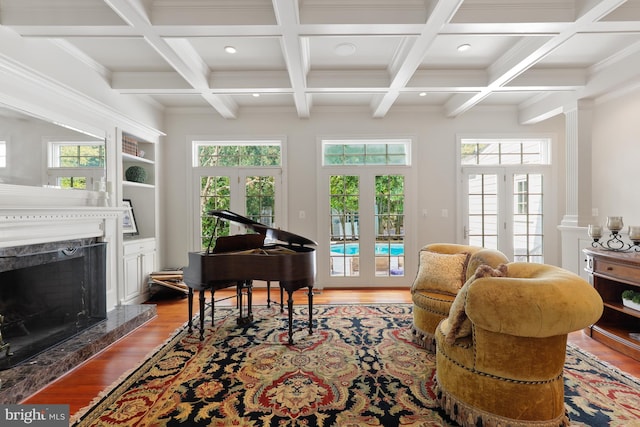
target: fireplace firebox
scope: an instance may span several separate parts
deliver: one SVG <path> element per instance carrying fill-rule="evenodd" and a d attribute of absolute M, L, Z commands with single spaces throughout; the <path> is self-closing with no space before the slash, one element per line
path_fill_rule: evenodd
<path fill-rule="evenodd" d="M 106 243 L 89 238 L 0 249 L 0 370 L 8 369 L 26 361 L 48 348 L 69 338 L 106 319 Z"/>

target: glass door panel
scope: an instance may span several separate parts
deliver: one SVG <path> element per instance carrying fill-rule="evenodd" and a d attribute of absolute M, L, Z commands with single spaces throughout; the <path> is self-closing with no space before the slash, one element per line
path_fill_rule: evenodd
<path fill-rule="evenodd" d="M 513 237 L 514 261 L 535 262 L 540 263 L 544 262 L 543 253 L 543 174 L 513 174 Z"/>
<path fill-rule="evenodd" d="M 360 176 L 330 175 L 329 180 L 330 229 L 330 276 L 360 276 L 360 241 L 359 237 L 360 193 Z"/>
<path fill-rule="evenodd" d="M 466 232 L 469 245 L 478 246 L 495 249 L 498 249 L 499 200 L 498 191 L 499 175 L 494 173 L 478 173 L 467 175 L 467 210 L 468 214 Z"/>
<path fill-rule="evenodd" d="M 275 180 L 275 176 L 247 176 L 245 179 L 245 204 L 246 208 L 245 212 L 247 217 L 275 229 L 275 218 L 276 212 L 275 201 L 276 195 Z"/>
<path fill-rule="evenodd" d="M 375 256 L 375 276 L 404 276 L 404 218 L 404 175 L 384 175 L 375 177 L 376 204 L 375 219 L 375 235 L 376 235 L 374 252 Z"/>
<path fill-rule="evenodd" d="M 218 222 L 215 217 L 208 214 L 211 210 L 230 209 L 231 195 L 230 176 L 201 176 L 200 181 L 199 212 L 200 212 L 200 249 L 206 249 L 218 236 L 229 235 L 229 222 Z"/>

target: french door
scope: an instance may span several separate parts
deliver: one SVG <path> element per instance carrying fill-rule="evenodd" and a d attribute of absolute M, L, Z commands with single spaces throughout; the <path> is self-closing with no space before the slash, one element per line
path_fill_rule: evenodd
<path fill-rule="evenodd" d="M 194 228 L 198 233 L 196 240 L 200 245 L 200 249 L 205 249 L 211 242 L 213 237 L 246 233 L 244 227 L 224 221 L 218 221 L 208 213 L 212 210 L 227 209 L 273 228 L 277 228 L 284 221 L 282 199 L 282 187 L 281 170 L 272 168 L 216 168 L 215 170 L 201 171 L 194 176 L 199 184 L 194 186 L 197 193 L 194 198 L 194 210 L 197 214 L 197 219 L 199 226 Z"/>
<path fill-rule="evenodd" d="M 390 173 L 388 168 L 353 168 L 332 168 L 324 172 L 320 179 L 319 203 L 321 210 L 319 229 L 320 243 L 317 254 L 318 264 L 318 281 L 323 284 L 353 286 L 369 286 L 378 284 L 393 285 L 406 285 L 413 263 L 404 255 L 415 246 L 414 239 L 404 233 L 412 218 L 407 216 L 408 209 L 406 195 L 410 186 L 410 181 L 405 173 Z"/>
<path fill-rule="evenodd" d="M 545 221 L 545 217 L 549 217 L 550 203 L 544 196 L 550 193 L 549 188 L 548 169 L 543 166 L 534 167 L 518 165 L 514 167 L 462 167 L 462 200 L 463 242 L 470 245 L 486 247 L 501 250 L 510 260 L 543 263 L 546 243 L 545 234 L 552 232 L 550 221 Z"/>

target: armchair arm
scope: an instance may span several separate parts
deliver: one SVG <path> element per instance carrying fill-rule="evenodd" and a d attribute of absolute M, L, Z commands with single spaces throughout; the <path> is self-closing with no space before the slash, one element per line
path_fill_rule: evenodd
<path fill-rule="evenodd" d="M 598 320 L 603 310 L 602 299 L 592 286 L 579 276 L 558 267 L 542 264 L 520 263 L 509 263 L 508 268 L 508 277 L 490 277 L 477 279 L 470 286 L 465 306 L 466 314 L 474 325 L 493 332 L 526 337 L 546 337 L 564 334 L 584 328 Z"/>

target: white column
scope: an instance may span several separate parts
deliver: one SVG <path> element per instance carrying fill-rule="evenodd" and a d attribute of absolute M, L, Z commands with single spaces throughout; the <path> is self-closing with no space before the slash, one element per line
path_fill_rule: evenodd
<path fill-rule="evenodd" d="M 593 112 L 591 102 L 580 101 L 576 105 L 565 111 L 566 125 L 566 157 L 565 161 L 566 171 L 566 209 L 562 222 L 562 226 L 585 226 L 592 218 L 591 193 L 591 170 L 592 142 L 591 129 Z"/>
<path fill-rule="evenodd" d="M 562 243 L 562 267 L 577 274 L 584 274 L 584 256 L 581 250 L 590 244 L 586 231 L 586 226 L 592 218 L 592 129 L 593 110 L 591 102 L 580 101 L 575 105 L 565 109 L 566 129 L 566 156 L 565 160 L 566 188 L 566 210 L 559 229 L 561 233 Z"/>

